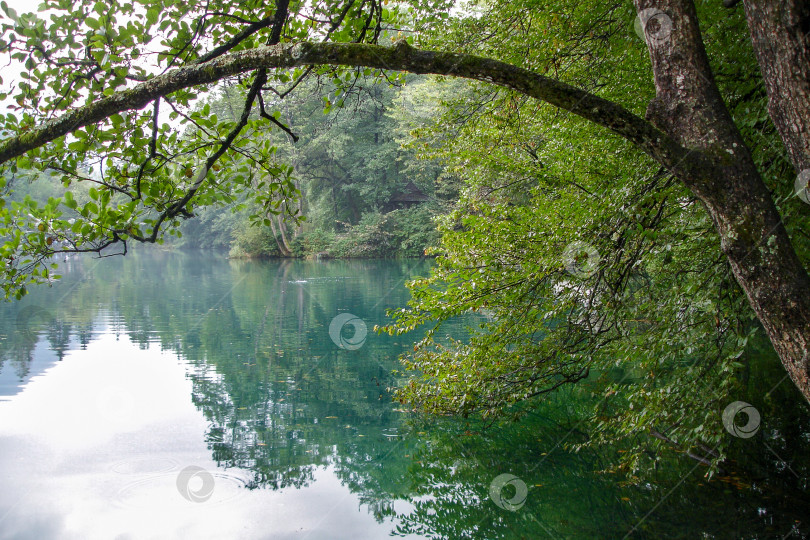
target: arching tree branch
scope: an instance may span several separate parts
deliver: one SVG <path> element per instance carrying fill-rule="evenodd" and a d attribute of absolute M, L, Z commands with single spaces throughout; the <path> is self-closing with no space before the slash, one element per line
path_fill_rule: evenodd
<path fill-rule="evenodd" d="M 191 86 L 210 84 L 227 77 L 260 69 L 283 68 L 310 65 L 360 66 L 424 74 L 440 74 L 488 82 L 517 91 L 578 115 L 620 135 L 668 167 L 700 167 L 699 154 L 690 152 L 652 124 L 617 104 L 575 87 L 510 64 L 473 55 L 414 49 L 401 41 L 394 47 L 341 43 L 313 43 L 281 44 L 223 55 L 208 62 L 182 67 L 155 77 L 149 81 L 69 112 L 22 135 L 7 139 L 0 144 L 0 164 L 82 127 L 101 121 L 114 114 L 133 109 L 141 109 L 157 98 Z"/>

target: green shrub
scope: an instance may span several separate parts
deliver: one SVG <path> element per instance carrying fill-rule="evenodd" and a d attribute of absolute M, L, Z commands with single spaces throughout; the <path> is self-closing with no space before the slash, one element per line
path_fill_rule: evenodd
<path fill-rule="evenodd" d="M 395 210 L 386 214 L 375 212 L 365 214 L 357 225 L 353 226 L 344 234 L 338 236 L 329 252 L 333 257 L 371 258 L 417 257 L 422 255 L 427 247 L 438 242 L 439 236 L 432 219 L 433 214 L 427 204 L 415 208 Z"/>
<path fill-rule="evenodd" d="M 292 240 L 292 250 L 295 257 L 303 257 L 323 252 L 328 252 L 330 248 L 335 242 L 336 236 L 333 232 L 317 229 L 309 231 L 306 231 Z"/>
<path fill-rule="evenodd" d="M 233 242 L 229 254 L 230 258 L 251 258 L 276 257 L 280 255 L 278 247 L 270 229 L 266 227 L 254 226 L 243 222 L 236 226 L 233 231 Z"/>

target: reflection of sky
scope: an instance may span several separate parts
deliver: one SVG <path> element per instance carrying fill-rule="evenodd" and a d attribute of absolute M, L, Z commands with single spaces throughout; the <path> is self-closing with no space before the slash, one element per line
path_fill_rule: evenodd
<path fill-rule="evenodd" d="M 57 353 L 50 349 L 46 341 L 40 340 L 31 354 L 32 361 L 26 365 L 26 369 L 27 373 L 21 379 L 18 367 L 14 362 L 7 360 L 0 366 L 0 401 L 4 401 L 10 396 L 17 394 L 25 383 L 32 378 L 42 373 L 58 361 Z"/>
<path fill-rule="evenodd" d="M 102 332 L 83 350 L 68 351 L 64 359 L 30 380 L 17 395 L 0 404 L 0 539 L 79 538 L 83 539 L 194 538 L 279 538 L 335 539 L 386 538 L 394 526 L 390 523 L 378 524 L 371 513 L 340 482 L 330 467 L 316 469 L 312 483 L 302 489 L 248 490 L 243 487 L 249 473 L 242 470 L 218 470 L 204 441 L 208 423 L 190 401 L 192 386 L 181 361 L 155 347 L 143 351 L 126 337 Z M 212 498 L 200 504 L 182 498 L 176 486 L 178 472 L 193 464 L 213 473 L 215 483 Z"/>

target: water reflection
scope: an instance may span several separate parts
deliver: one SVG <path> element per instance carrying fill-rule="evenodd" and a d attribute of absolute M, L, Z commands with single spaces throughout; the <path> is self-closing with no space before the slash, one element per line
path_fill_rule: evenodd
<path fill-rule="evenodd" d="M 806 495 L 808 430 L 807 410 L 790 405 L 796 397 L 789 385 L 779 386 L 759 408 L 767 422 L 770 450 L 758 439 L 735 441 L 735 475 L 706 482 L 701 465 L 673 453 L 650 481 L 641 486 L 620 486 L 621 477 L 594 472 L 610 469 L 619 450 L 610 448 L 576 454 L 564 450 L 565 443 L 587 437 L 581 422 L 590 404 L 580 391 L 560 393 L 519 424 L 490 426 L 450 419 L 413 420 L 388 394 L 397 358 L 415 338 L 359 334 L 359 319 L 368 329 L 385 321 L 385 310 L 405 303 L 404 279 L 428 271 L 426 261 L 234 262 L 203 255 L 156 252 L 103 260 L 73 260 L 59 285 L 34 290 L 23 302 L 3 306 L 0 316 L 0 395 L 0 472 L 5 484 L 0 502 L 0 538 L 76 537 L 279 538 L 382 538 L 390 533 L 415 538 L 658 538 L 801 538 L 810 522 Z M 356 317 L 342 322 L 336 337 L 333 321 L 343 313 Z M 764 373 L 776 382 L 782 374 L 775 369 Z M 511 483 L 492 485 L 503 474 Z M 462 333 L 461 322 L 447 331 Z M 491 500 L 494 491 L 508 503 Z"/>

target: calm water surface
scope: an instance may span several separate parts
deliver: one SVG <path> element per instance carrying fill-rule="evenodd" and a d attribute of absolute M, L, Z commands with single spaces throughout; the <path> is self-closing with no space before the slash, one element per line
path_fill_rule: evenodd
<path fill-rule="evenodd" d="M 706 481 L 701 464 L 674 454 L 648 484 L 622 487 L 621 478 L 602 473 L 616 460 L 616 448 L 570 453 L 564 447 L 582 436 L 581 414 L 562 392 L 519 424 L 489 427 L 452 419 L 415 420 L 385 390 L 396 382 L 397 356 L 412 347 L 416 336 L 392 337 L 374 334 L 373 325 L 387 323 L 386 309 L 402 307 L 409 297 L 403 281 L 429 271 L 427 261 L 231 262 L 212 254 L 141 252 L 122 258 L 73 260 L 63 266 L 64 279 L 50 288 L 37 288 L 21 302 L 0 307 L 0 539 L 266 538 L 270 539 L 483 538 L 803 538 L 810 524 L 806 492 L 808 423 L 805 409 L 791 413 L 797 433 L 784 444 L 740 441 L 739 466 L 748 476 Z M 789 388 L 772 393 L 775 411 L 793 397 Z M 444 327 L 446 332 L 460 337 L 471 319 Z"/>

